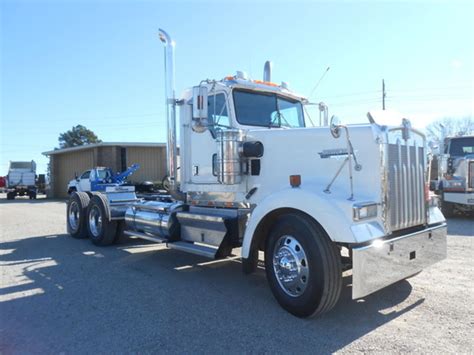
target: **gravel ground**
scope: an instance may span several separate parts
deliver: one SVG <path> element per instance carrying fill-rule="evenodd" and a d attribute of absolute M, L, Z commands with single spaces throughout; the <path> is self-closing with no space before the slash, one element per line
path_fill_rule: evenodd
<path fill-rule="evenodd" d="M 345 287 L 338 305 L 329 313 L 318 319 L 302 320 L 289 315 L 275 302 L 268 287 L 263 270 L 249 276 L 242 274 L 238 259 L 216 262 L 140 241 L 132 241 L 124 245 L 102 248 L 93 246 L 88 240 L 75 240 L 65 234 L 65 203 L 61 201 L 23 200 L 7 201 L 0 195 L 1 240 L 0 249 L 0 354 L 19 353 L 140 353 L 163 352 L 181 353 L 246 352 L 307 353 L 353 352 L 402 353 L 470 353 L 474 352 L 473 279 L 474 221 L 467 218 L 449 219 L 448 259 L 435 265 L 408 281 L 403 281 L 358 301 L 351 300 L 350 277 L 345 277 Z"/>

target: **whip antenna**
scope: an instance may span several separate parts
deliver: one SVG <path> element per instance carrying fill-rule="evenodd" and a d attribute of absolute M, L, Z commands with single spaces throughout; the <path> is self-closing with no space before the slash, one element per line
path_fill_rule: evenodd
<path fill-rule="evenodd" d="M 317 88 L 326 75 L 327 73 L 330 69 L 329 65 L 322 75 L 317 83 L 312 90 L 308 96 L 309 99 L 314 93 Z"/>

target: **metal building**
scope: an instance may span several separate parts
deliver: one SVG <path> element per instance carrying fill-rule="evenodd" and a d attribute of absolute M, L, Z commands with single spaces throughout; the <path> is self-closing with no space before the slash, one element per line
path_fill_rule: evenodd
<path fill-rule="evenodd" d="M 129 166 L 135 163 L 140 164 L 140 169 L 131 176 L 129 180 L 137 183 L 145 181 L 161 181 L 166 174 L 166 144 L 162 143 L 100 143 L 49 151 L 42 153 L 50 158 L 50 190 L 47 197 L 62 198 L 67 197 L 67 184 L 76 174 L 80 175 L 84 171 L 97 166 L 111 167 L 114 171 L 123 171 Z"/>

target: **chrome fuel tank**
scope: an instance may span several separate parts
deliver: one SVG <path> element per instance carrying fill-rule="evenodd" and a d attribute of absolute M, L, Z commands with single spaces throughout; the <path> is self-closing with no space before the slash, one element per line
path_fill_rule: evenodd
<path fill-rule="evenodd" d="M 179 231 L 179 223 L 176 218 L 176 212 L 184 210 L 181 202 L 168 202 L 146 201 L 144 202 L 136 203 L 128 208 L 125 214 L 125 220 L 128 230 L 150 234 L 164 238 L 171 239 L 178 237 Z"/>

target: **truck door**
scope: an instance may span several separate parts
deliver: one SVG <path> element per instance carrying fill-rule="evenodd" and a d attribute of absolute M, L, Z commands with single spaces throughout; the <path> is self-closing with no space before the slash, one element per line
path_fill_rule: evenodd
<path fill-rule="evenodd" d="M 220 128 L 229 127 L 230 123 L 228 111 L 228 107 L 225 93 L 219 93 L 208 96 L 208 119 L 209 129 L 202 133 L 191 132 L 191 182 L 197 184 L 207 184 L 218 183 L 217 178 L 214 174 L 213 167 L 213 161 L 217 152 L 216 137 L 216 130 Z"/>
<path fill-rule="evenodd" d="M 87 171 L 86 171 L 80 176 L 79 187 L 78 191 L 89 191 L 91 190 L 91 186 L 90 179 L 91 171 L 89 170 Z"/>

